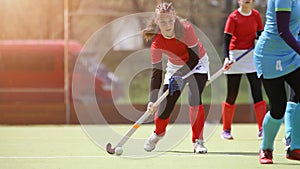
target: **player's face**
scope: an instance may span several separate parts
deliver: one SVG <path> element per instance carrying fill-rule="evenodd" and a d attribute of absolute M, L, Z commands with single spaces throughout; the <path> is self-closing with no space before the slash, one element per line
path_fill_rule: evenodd
<path fill-rule="evenodd" d="M 252 7 L 254 0 L 238 0 L 239 5 L 241 6 L 248 7 Z"/>
<path fill-rule="evenodd" d="M 174 32 L 175 19 L 176 19 L 174 14 L 172 13 L 164 13 L 162 14 L 158 14 L 157 17 L 156 23 L 159 27 L 161 31 L 162 34 L 167 37 L 173 37 L 175 33 Z"/>

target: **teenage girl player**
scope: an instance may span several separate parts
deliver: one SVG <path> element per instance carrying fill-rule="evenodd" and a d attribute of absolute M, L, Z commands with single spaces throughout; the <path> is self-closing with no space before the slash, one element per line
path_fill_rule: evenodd
<path fill-rule="evenodd" d="M 227 20 L 224 32 L 224 53 L 225 59 L 223 69 L 226 70 L 225 72 L 227 79 L 227 94 L 226 101 L 222 105 L 222 111 L 223 131 L 221 137 L 224 139 L 233 139 L 233 136 L 231 134 L 231 126 L 234 114 L 236 108 L 235 103 L 238 93 L 242 74 L 246 75 L 250 84 L 251 92 L 254 104 L 254 110 L 258 126 L 258 138 L 260 139 L 262 136 L 262 124 L 264 117 L 266 113 L 266 103 L 263 99 L 262 94 L 261 80 L 256 76 L 256 69 L 254 65 L 253 58 L 253 51 L 250 52 L 237 62 L 230 65 L 229 61 L 235 59 L 249 49 L 254 47 L 255 40 L 257 39 L 263 30 L 263 26 L 260 14 L 258 11 L 252 8 L 254 0 L 238 0 L 239 8 L 232 12 L 227 19 Z"/>
<path fill-rule="evenodd" d="M 154 131 L 149 138 L 145 141 L 144 148 L 146 151 L 150 151 L 154 150 L 156 145 L 163 137 L 166 133 L 166 128 L 170 120 L 170 116 L 181 93 L 181 90 L 177 91 L 178 87 L 180 90 L 188 82 L 189 94 L 188 98 L 190 107 L 189 109 L 190 121 L 192 129 L 192 141 L 195 153 L 206 153 L 207 149 L 204 145 L 203 134 L 203 130 L 205 119 L 205 113 L 201 98 L 202 92 L 208 79 L 209 62 L 205 50 L 195 34 L 193 27 L 189 23 L 178 18 L 171 3 L 164 2 L 156 6 L 154 17 L 152 21 L 143 32 L 144 37 L 146 40 L 151 42 L 151 56 L 153 68 L 152 69 L 150 100 L 148 104 L 148 109 L 152 108 L 156 111 L 154 119 L 155 127 Z M 169 87 L 170 93 L 164 101 L 157 108 L 152 106 L 157 99 L 159 90 L 163 81 L 163 89 L 164 93 Z M 166 72 L 164 76 L 164 82 L 162 79 L 163 74 L 162 67 L 162 56 L 163 52 L 167 56 L 168 60 L 166 67 Z M 182 77 L 188 74 L 189 72 L 190 74 L 187 78 L 183 79 Z"/>
<path fill-rule="evenodd" d="M 296 96 L 300 96 L 300 83 L 299 79 L 300 75 L 300 44 L 297 40 L 300 27 L 300 0 L 269 0 L 267 5 L 266 20 L 264 31 L 260 37 L 255 48 L 254 55 L 254 60 L 257 70 L 257 74 L 261 79 L 270 103 L 270 110 L 266 115 L 263 122 L 263 137 L 259 154 L 259 160 L 261 164 L 273 164 L 273 159 L 274 141 L 280 127 L 284 118 L 287 100 L 285 85 L 286 82 L 295 92 Z M 286 158 L 294 160 L 300 160 L 300 112 L 297 111 L 292 114 L 292 118 L 290 118 L 291 130 L 291 144 L 287 151 Z"/>

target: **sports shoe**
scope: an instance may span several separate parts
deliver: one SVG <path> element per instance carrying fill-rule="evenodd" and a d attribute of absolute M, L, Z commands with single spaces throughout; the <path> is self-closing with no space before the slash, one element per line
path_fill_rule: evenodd
<path fill-rule="evenodd" d="M 259 160 L 260 164 L 273 164 L 273 159 L 272 161 L 273 157 L 273 151 L 269 149 L 264 150 L 260 149 L 259 154 Z"/>
<path fill-rule="evenodd" d="M 263 132 L 261 128 L 258 133 L 258 139 L 261 140 L 263 136 Z"/>
<path fill-rule="evenodd" d="M 231 130 L 224 130 L 222 133 L 221 137 L 226 140 L 232 140 L 233 138 L 231 134 Z"/>
<path fill-rule="evenodd" d="M 194 153 L 199 154 L 203 154 L 207 153 L 207 149 L 204 145 L 204 141 L 202 140 L 196 139 L 195 143 L 193 143 L 194 149 Z"/>
<path fill-rule="evenodd" d="M 159 136 L 155 133 L 154 133 L 145 141 L 144 146 L 144 150 L 150 152 L 155 149 L 157 143 L 162 137 L 163 136 Z"/>
<path fill-rule="evenodd" d="M 287 146 L 283 149 L 286 151 L 290 148 L 291 140 L 291 138 L 287 138 L 285 137 L 282 139 L 283 143 Z"/>
<path fill-rule="evenodd" d="M 292 160 L 300 160 L 300 149 L 289 150 L 291 149 L 289 147 L 286 154 L 286 158 Z"/>

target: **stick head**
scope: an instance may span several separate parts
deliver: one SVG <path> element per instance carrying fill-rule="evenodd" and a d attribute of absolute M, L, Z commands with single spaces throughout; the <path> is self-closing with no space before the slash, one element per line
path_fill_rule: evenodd
<path fill-rule="evenodd" d="M 115 154 L 115 148 L 112 148 L 111 142 L 110 144 L 109 142 L 106 146 L 106 151 L 110 154 Z"/>

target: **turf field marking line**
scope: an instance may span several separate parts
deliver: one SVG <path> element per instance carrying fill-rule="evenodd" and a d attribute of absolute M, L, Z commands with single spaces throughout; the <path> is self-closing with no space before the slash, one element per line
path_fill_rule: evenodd
<path fill-rule="evenodd" d="M 79 159 L 82 158 L 118 158 L 114 156 L 0 156 L 0 160 L 3 159 L 64 159 L 79 158 Z"/>
<path fill-rule="evenodd" d="M 60 159 L 77 158 L 120 158 L 117 156 L 99 155 L 101 156 L 0 156 L 0 160 L 3 159 Z M 223 154 L 210 154 L 208 153 L 204 155 L 196 155 L 192 153 L 190 154 L 175 153 L 173 154 L 169 154 L 159 155 L 156 157 L 167 157 L 165 158 L 172 157 L 189 157 L 193 156 L 194 157 L 200 157 L 202 158 L 206 156 L 222 157 L 226 156 L 227 157 L 238 157 L 236 156 L 243 157 L 250 157 L 247 155 L 241 155 Z M 285 156 L 285 154 L 275 154 L 273 155 L 281 156 Z M 127 157 L 126 155 L 123 157 Z M 258 154 L 257 155 L 258 157 Z M 133 158 L 134 160 L 134 157 Z"/>

